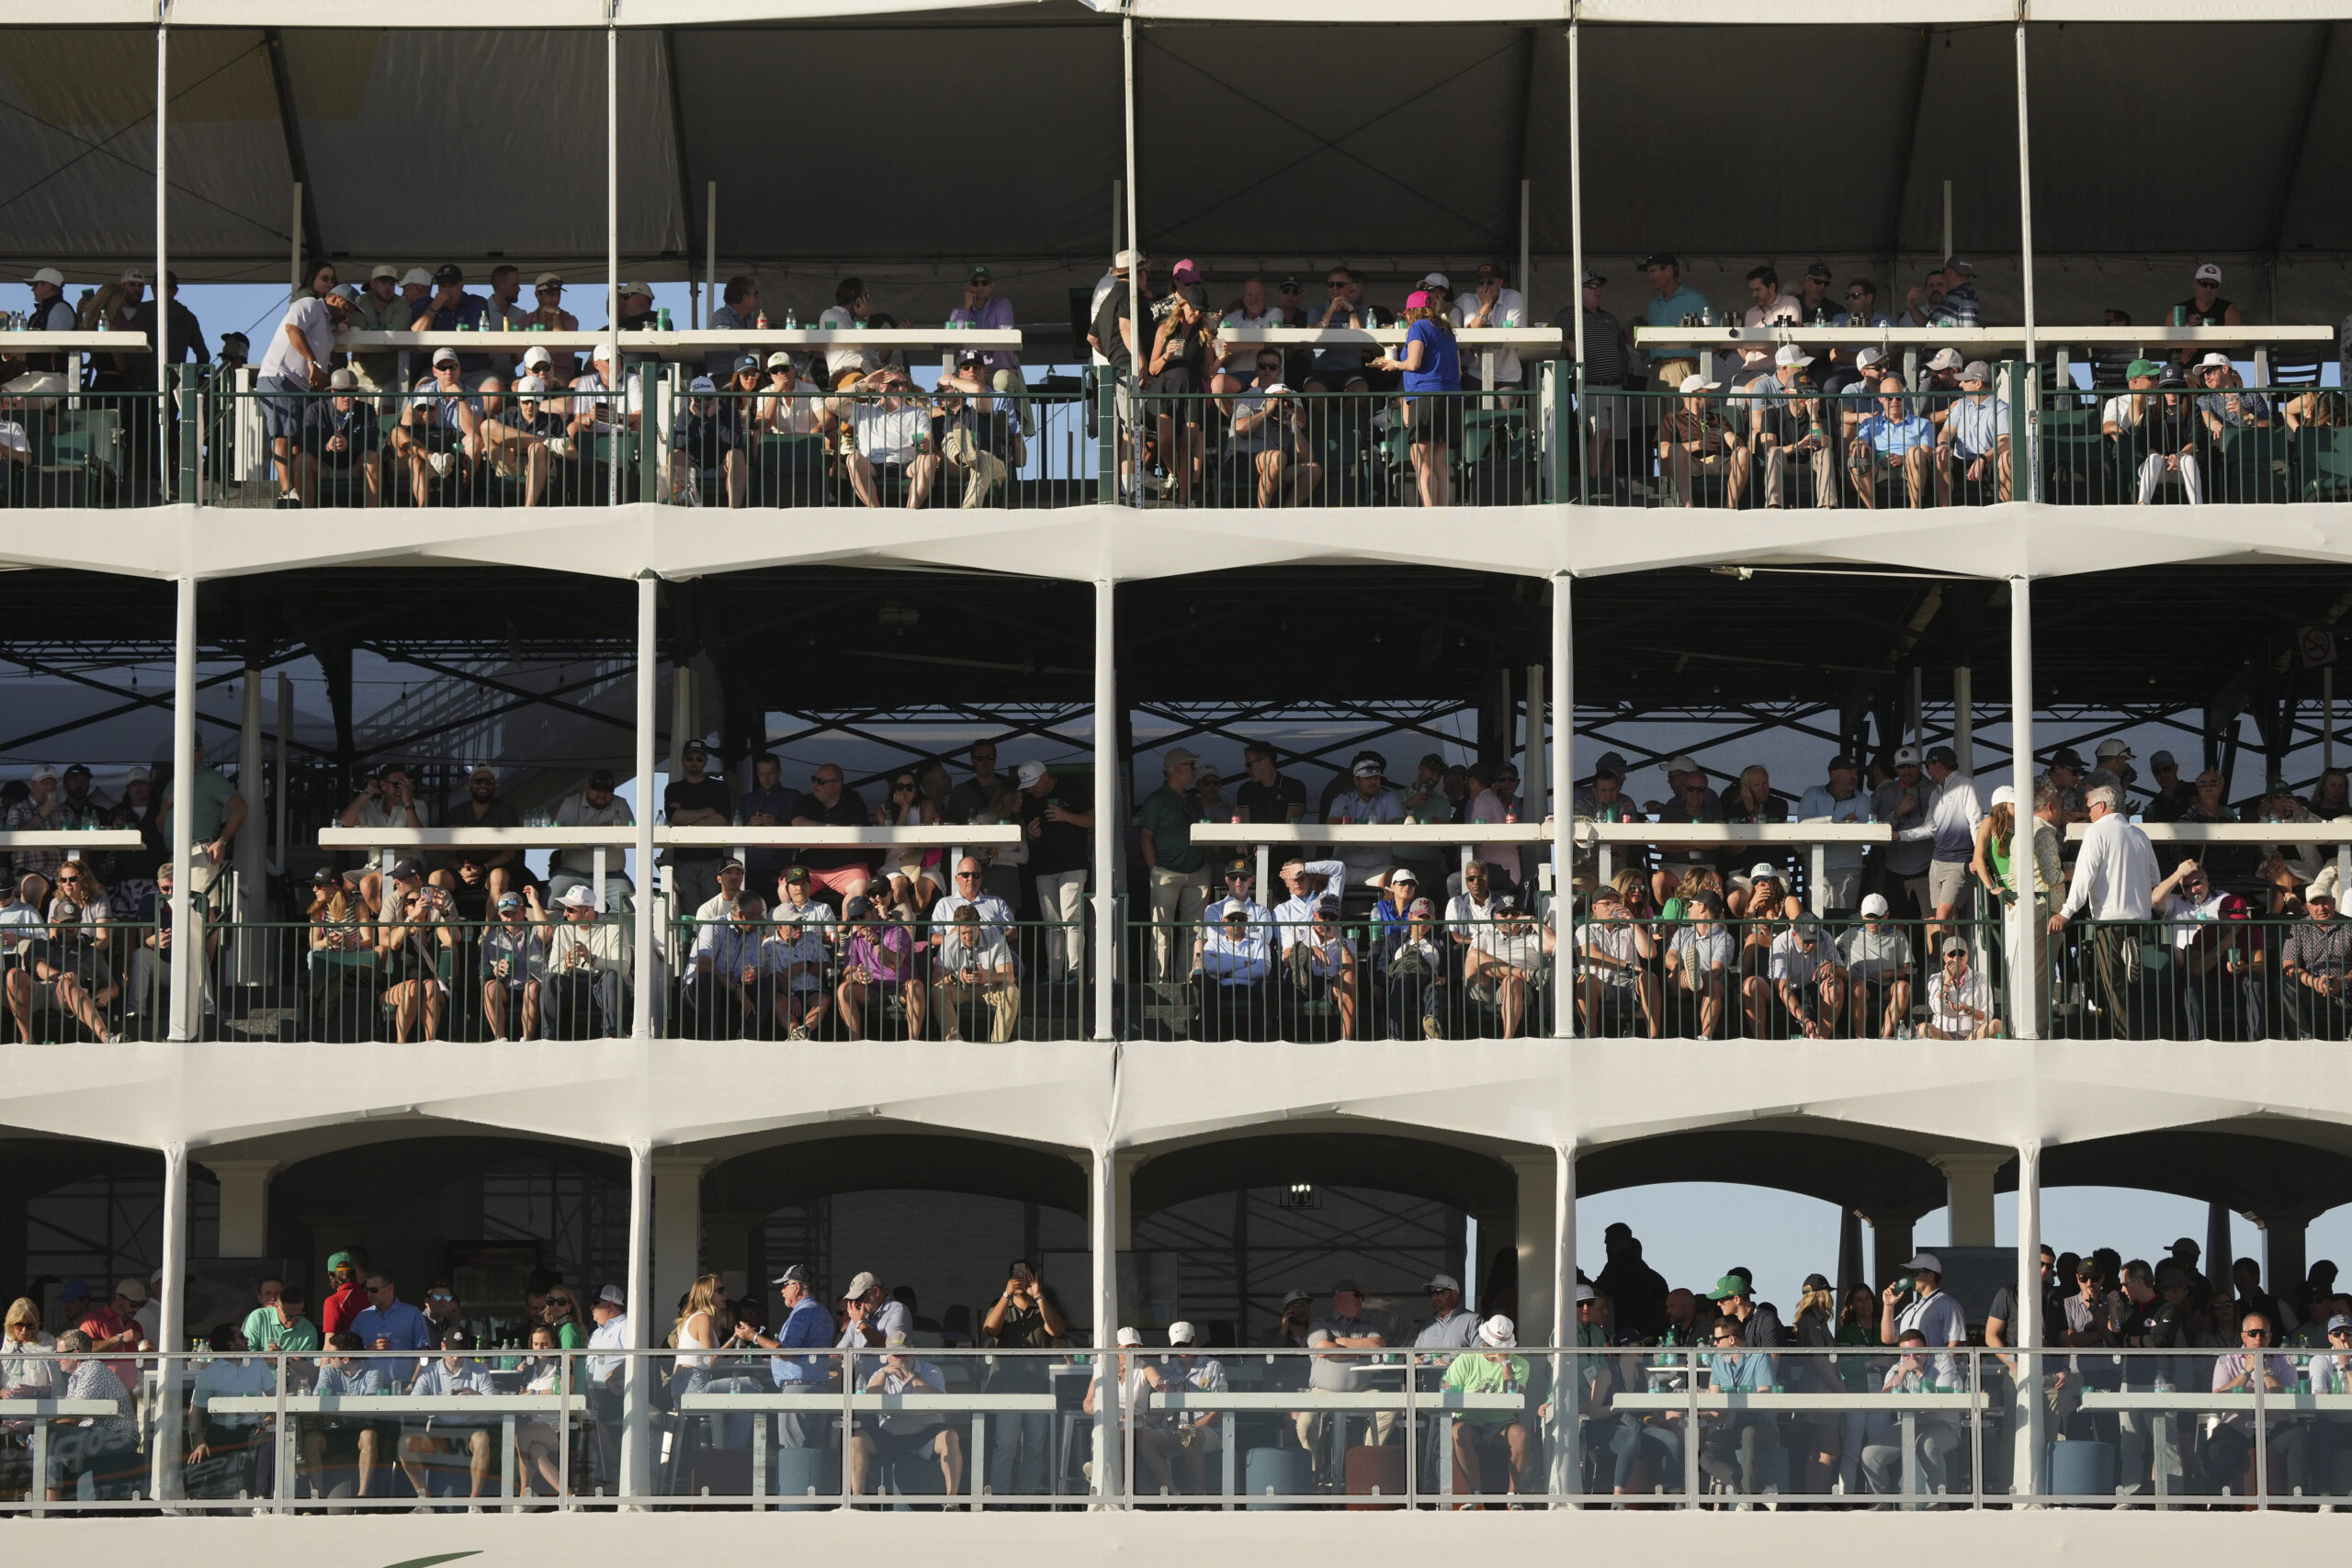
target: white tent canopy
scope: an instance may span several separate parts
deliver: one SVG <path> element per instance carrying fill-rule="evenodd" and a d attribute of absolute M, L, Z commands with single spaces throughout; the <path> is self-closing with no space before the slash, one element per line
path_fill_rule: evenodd
<path fill-rule="evenodd" d="M 1025 319 L 1059 320 L 1056 289 L 1091 284 L 1114 240 L 1114 187 L 1123 175 L 1121 17 L 1071 0 L 821 17 L 838 6 L 740 6 L 819 18 L 713 27 L 699 0 L 663 0 L 664 26 L 630 0 L 618 38 L 618 246 L 624 271 L 674 278 L 705 270 L 706 186 L 718 184 L 718 269 L 772 278 L 767 302 L 814 312 L 842 274 L 948 285 L 976 258 L 1018 282 Z M 1379 25 L 1415 8 L 1366 6 L 1345 26 L 1308 6 L 1265 4 L 1250 13 L 1323 19 L 1238 28 L 1181 0 L 1146 0 L 1136 30 L 1137 201 L 1143 242 L 1164 260 L 1190 254 L 1220 277 L 1351 263 L 1385 283 L 1530 253 L 1536 308 L 1546 316 L 1569 298 L 1571 87 L 1566 28 L 1544 7 L 1469 5 L 1443 24 Z M 1791 277 L 1814 259 L 1880 277 L 1883 308 L 1943 249 L 1944 184 L 1950 181 L 1954 245 L 1978 261 L 1989 320 L 2018 320 L 2022 293 L 2014 35 L 2009 26 L 1589 24 L 1580 28 L 1586 259 L 1639 298 L 1634 257 L 1669 249 L 1720 304 L 1759 261 Z M 294 243 L 354 263 L 511 260 L 601 280 L 606 244 L 605 39 L 584 26 L 520 30 L 197 28 L 184 0 L 171 27 L 170 257 L 184 277 L 283 278 Z M 2352 136 L 2352 48 L 2335 48 L 2341 21 L 2030 26 L 2038 315 L 2047 324 L 2092 322 L 2110 304 L 2149 321 L 2185 293 L 2190 260 L 2218 260 L 2251 319 L 2334 321 L 2351 307 L 2352 209 L 2334 197 L 2327 150 Z M 10 219 L 0 267 L 117 268 L 153 257 L 153 29 L 11 28 L 0 73 L 0 208 Z M 2239 108 L 2182 114 L 2150 95 L 2193 63 L 2201 99 Z"/>

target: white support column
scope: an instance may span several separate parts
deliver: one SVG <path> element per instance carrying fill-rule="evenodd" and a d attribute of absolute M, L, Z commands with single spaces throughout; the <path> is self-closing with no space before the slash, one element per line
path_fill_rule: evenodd
<path fill-rule="evenodd" d="M 1574 1348 L 1577 1343 L 1577 1300 L 1576 1143 L 1573 1139 L 1555 1146 L 1554 1207 L 1555 1220 L 1552 1277 L 1553 1306 L 1550 1334 L 1553 1347 Z M 1554 1401 L 1558 1427 L 1552 1450 L 1558 1460 L 1551 1489 L 1555 1492 L 1574 1492 L 1581 1487 L 1581 1420 L 1586 1368 L 1573 1356 L 1564 1364 L 1555 1358 Z"/>
<path fill-rule="evenodd" d="M 2038 1142 L 2026 1142 L 2018 1147 L 2018 1171 L 2017 1213 L 2018 1271 L 2016 1284 L 2017 1312 L 2012 1329 L 2013 1342 L 2025 1351 L 2015 1360 L 2016 1408 L 2012 1425 L 2017 1449 L 2013 1469 L 2012 1493 L 2025 1495 L 2040 1492 L 2044 1413 L 2035 1353 L 2044 1336 L 2040 1266 L 2041 1230 Z"/>
<path fill-rule="evenodd" d="M 244 669 L 241 682 L 241 722 L 238 758 L 238 792 L 245 806 L 245 817 L 231 852 L 237 876 L 237 893 L 231 918 L 246 925 L 236 932 L 232 962 L 238 981 L 244 983 L 269 983 L 264 944 L 254 937 L 251 926 L 266 919 L 266 818 L 265 815 L 261 691 L 262 671 L 249 662 Z"/>
<path fill-rule="evenodd" d="M 652 1156 L 649 1144 L 633 1143 L 630 1149 L 630 1193 L 627 1280 L 628 1348 L 641 1352 L 650 1348 L 655 1310 L 650 1265 L 653 1211 Z M 648 1358 L 633 1355 L 625 1364 L 621 1460 L 622 1487 L 626 1495 L 639 1498 L 649 1494 L 654 1444 L 650 1424 L 651 1370 Z"/>
<path fill-rule="evenodd" d="M 1516 1319 L 1522 1337 L 1549 1332 L 1555 1325 L 1555 1314 L 1557 1224 L 1555 1217 L 1558 1175 L 1555 1155 L 1549 1150 L 1528 1154 L 1510 1154 L 1503 1156 L 1517 1177 L 1516 1246 L 1518 1281 Z"/>
<path fill-rule="evenodd" d="M 173 1144 L 163 1150 L 164 1167 L 161 1233 L 161 1292 L 158 1307 L 156 1348 L 162 1352 L 184 1351 L 187 1261 L 187 1155 L 185 1144 Z M 151 1497 L 161 1500 L 181 1495 L 182 1392 L 177 1364 L 159 1359 L 154 1423 L 151 1435 Z"/>
<path fill-rule="evenodd" d="M 1947 1179 L 1948 1245 L 1956 1247 L 1981 1247 L 1994 1246 L 1996 1175 L 2007 1157 L 1945 1156 L 1934 1160 Z"/>
<path fill-rule="evenodd" d="M 1555 882 L 1554 906 L 1556 935 L 1554 1036 L 1565 1040 L 1576 1037 L 1577 972 L 1574 938 L 1573 818 L 1576 771 L 1574 764 L 1574 681 L 1571 574 L 1563 571 L 1553 576 L 1550 660 L 1553 671 L 1551 755 L 1553 858 Z"/>
<path fill-rule="evenodd" d="M 1129 249 L 1141 251 L 1137 205 L 1136 113 L 1133 15 L 1123 15 L 1125 197 Z M 1148 341 L 1143 333 L 1140 288 L 1131 269 L 1127 274 L 1130 320 L 1136 352 L 1130 361 L 1129 380 L 1139 391 L 1141 378 L 1140 365 L 1148 357 Z M 1144 423 L 1137 404 L 1138 416 L 1131 422 L 1130 460 L 1137 506 L 1141 504 L 1144 476 Z"/>
<path fill-rule="evenodd" d="M 701 1156 L 662 1155 L 651 1158 L 652 1213 L 650 1306 L 656 1320 L 671 1314 L 677 1300 L 688 1292 L 701 1269 L 701 1229 L 700 1180 L 710 1161 Z"/>
<path fill-rule="evenodd" d="M 1116 1348 L 1118 1316 L 1117 1277 L 1117 1159 L 1107 1143 L 1093 1149 L 1091 1169 L 1089 1226 L 1092 1266 L 1093 1337 L 1097 1375 L 1093 1495 L 1100 1506 L 1124 1495 L 1121 1472 L 1124 1459 L 1120 1411 L 1123 1390 Z"/>
<path fill-rule="evenodd" d="M 190 786 L 196 746 L 197 579 L 183 575 L 176 583 L 175 668 L 173 798 L 171 845 L 175 895 L 173 899 L 172 952 L 169 971 L 169 1034 L 175 1043 L 193 1039 L 201 964 L 195 958 L 201 937 L 195 913 L 196 897 L 192 866 L 194 849 L 194 804 Z"/>
<path fill-rule="evenodd" d="M 1114 1001 L 1119 953 L 1118 910 L 1115 873 L 1118 850 L 1123 838 L 1120 807 L 1119 770 L 1127 764 L 1118 747 L 1120 730 L 1115 663 L 1115 583 L 1099 579 L 1095 584 L 1093 859 L 1094 923 L 1093 945 L 1094 1039 L 1107 1043 L 1114 1038 Z"/>
<path fill-rule="evenodd" d="M 172 400 L 168 274 L 168 151 L 167 147 L 168 39 L 167 11 L 159 7 L 156 39 L 154 173 L 155 267 L 153 276 L 154 308 L 157 399 L 155 411 L 156 446 L 154 470 L 166 496 L 176 477 L 175 457 L 167 447 L 170 423 L 167 413 Z"/>
<path fill-rule="evenodd" d="M 1973 668 L 1962 664 L 1952 671 L 1954 720 L 1953 745 L 1958 769 L 1963 777 L 1973 777 Z"/>
<path fill-rule="evenodd" d="M 2010 737 L 2012 750 L 2012 787 L 2017 825 L 2011 854 L 2022 882 L 2030 883 L 2033 861 L 2034 706 L 2030 579 L 2021 574 L 2008 579 L 2010 626 Z M 2039 1039 L 2042 1021 L 2040 998 L 2050 982 L 2036 962 L 2035 921 L 2042 919 L 2036 898 L 2021 897 L 2009 907 L 2007 1010 L 2009 1032 L 2015 1038 Z"/>
<path fill-rule="evenodd" d="M 218 1182 L 218 1255 L 224 1258 L 263 1258 L 268 1257 L 267 1208 L 271 1179 L 282 1162 L 269 1158 L 252 1159 L 209 1159 L 200 1162 Z"/>
<path fill-rule="evenodd" d="M 2020 191 L 2022 315 L 2027 389 L 2034 402 L 2030 404 L 2026 423 L 2027 451 L 2016 454 L 2025 482 L 2012 486 L 2017 499 L 2040 501 L 2040 491 L 2037 321 L 2034 270 L 2035 255 L 2033 233 L 2026 25 L 2022 6 L 2015 30 L 2016 84 Z"/>
<path fill-rule="evenodd" d="M 654 1001 L 662 981 L 655 919 L 654 828 L 661 803 L 653 792 L 657 680 L 656 655 L 659 579 L 649 573 L 639 578 L 636 687 L 637 863 L 634 883 L 634 1000 L 631 1036 L 640 1042 L 653 1038 Z"/>

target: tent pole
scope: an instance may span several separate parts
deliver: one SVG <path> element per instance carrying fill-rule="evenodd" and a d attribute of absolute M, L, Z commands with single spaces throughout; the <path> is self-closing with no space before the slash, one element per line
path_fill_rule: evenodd
<path fill-rule="evenodd" d="M 1136 165 L 1133 16 L 1123 17 L 1125 209 L 1128 249 L 1140 251 L 1136 180 Z M 1140 390 L 1141 367 L 1148 357 L 1142 326 L 1140 287 L 1132 265 L 1128 270 L 1131 331 L 1135 346 L 1129 371 L 1131 386 Z M 1141 504 L 1144 440 L 1141 404 L 1137 401 L 1130 433 L 1131 467 L 1137 504 Z"/>
<path fill-rule="evenodd" d="M 155 472 L 162 497 L 168 499 L 176 464 L 169 446 L 171 397 L 169 339 L 170 335 L 167 225 L 167 157 L 166 123 L 168 78 L 168 28 L 160 12 L 156 35 L 154 189 L 156 260 L 152 287 L 153 290 L 157 379 Z"/>
<path fill-rule="evenodd" d="M 2025 24 L 2021 19 L 2015 28 L 2018 150 L 2019 159 L 2024 352 L 2030 366 L 2037 363 L 2033 236 L 2028 89 L 2028 48 Z"/>
<path fill-rule="evenodd" d="M 697 324 L 706 318 L 714 321 L 719 292 L 717 250 L 718 183 L 713 179 L 707 186 L 707 238 L 705 258 L 705 291 L 707 298 L 702 303 L 707 306 L 697 318 Z"/>
<path fill-rule="evenodd" d="M 1568 28 L 1569 78 L 1568 90 L 1571 221 L 1571 299 L 1573 303 L 1573 355 L 1580 382 L 1586 346 L 1581 298 L 1584 271 L 1581 175 L 1580 26 L 1572 18 Z M 1583 415 L 1579 395 L 1576 416 L 1580 424 Z"/>
<path fill-rule="evenodd" d="M 610 493 L 612 504 L 619 505 L 622 495 L 622 456 L 627 427 L 626 400 L 618 341 L 618 136 L 617 115 L 617 27 L 613 0 L 607 0 L 606 122 L 607 243 L 607 338 L 606 393 L 612 400 L 613 432 L 610 446 Z"/>
<path fill-rule="evenodd" d="M 1113 207 L 1110 253 L 1114 255 L 1118 250 L 1125 248 L 1123 239 L 1125 217 L 1124 195 L 1125 182 L 1114 179 L 1113 188 Z"/>
<path fill-rule="evenodd" d="M 289 303 L 300 295 L 302 285 L 302 182 L 295 181 L 291 187 L 291 206 L 289 272 Z"/>

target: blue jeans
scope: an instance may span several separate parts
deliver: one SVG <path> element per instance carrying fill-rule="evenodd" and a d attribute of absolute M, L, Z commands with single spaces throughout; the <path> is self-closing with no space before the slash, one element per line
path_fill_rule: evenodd
<path fill-rule="evenodd" d="M 1007 1413 L 992 1417 L 990 1424 L 988 1485 L 996 1495 L 1037 1495 L 1046 1493 L 1046 1477 L 1054 1438 L 1054 1415 L 1049 1411 Z"/>
<path fill-rule="evenodd" d="M 1663 1449 L 1669 1490 L 1679 1492 L 1683 1467 L 1683 1454 L 1680 1433 L 1668 1427 L 1644 1424 L 1635 1416 L 1622 1417 L 1619 1428 L 1610 1438 L 1610 1450 L 1616 1455 L 1612 1485 L 1620 1490 L 1628 1486 L 1642 1450 L 1641 1446 L 1645 1438 Z"/>

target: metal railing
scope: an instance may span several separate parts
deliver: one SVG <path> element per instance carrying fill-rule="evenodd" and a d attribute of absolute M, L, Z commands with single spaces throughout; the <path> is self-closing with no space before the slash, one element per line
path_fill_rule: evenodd
<path fill-rule="evenodd" d="M 1092 452 L 1086 405 L 1079 389 L 975 393 L 950 389 L 889 395 L 869 390 L 830 392 L 804 382 L 794 389 L 677 393 L 665 385 L 660 411 L 673 452 L 660 496 L 673 504 L 738 507 L 866 506 L 873 507 L 1040 508 L 1077 504 L 1093 500 Z"/>
<path fill-rule="evenodd" d="M 2061 504 L 2278 504 L 2352 499 L 2352 424 L 2341 389 L 2302 386 L 2209 389 L 2192 386 L 2089 392 L 2069 389 L 2045 393 L 2037 417 L 2042 499 Z"/>
<path fill-rule="evenodd" d="M 172 450 L 157 423 L 157 394 L 148 391 L 62 391 L 0 396 L 0 506 L 117 509 L 159 505 L 172 479 L 159 457 Z M 181 423 L 175 419 L 171 434 L 175 438 Z"/>
<path fill-rule="evenodd" d="M 1534 394 L 1521 389 L 1405 394 L 1395 389 L 1393 375 L 1383 390 L 1269 390 L 1251 385 L 1226 393 L 1145 391 L 1119 396 L 1120 450 L 1102 459 L 1120 468 L 1124 494 L 1139 495 L 1144 504 L 1226 509 L 1293 505 L 1409 506 L 1423 504 L 1516 505 L 1541 501 L 1545 492 L 1543 443 Z M 1129 474 L 1132 420 L 1141 421 L 1146 469 L 1138 493 Z"/>
<path fill-rule="evenodd" d="M 839 1507 L 987 1511 L 1001 1506 L 1262 1509 L 1582 1506 L 1602 1498 L 1666 1508 L 1985 1508 L 2036 1503 L 2103 1507 L 2313 1509 L 2352 1497 L 2341 1432 L 2352 1409 L 2342 1354 L 2291 1345 L 2122 1347 L 2097 1326 L 2078 1349 L 1882 1344 L 1875 1321 L 1838 1328 L 1834 1344 L 1675 1343 L 1492 1348 L 1474 1342 L 1296 1349 L 1184 1345 L 1098 1352 L 916 1344 L 780 1348 L 766 1329 L 721 1324 L 708 1350 L 587 1350 L 524 1342 L 518 1325 L 453 1348 L 14 1357 L 9 1400 L 0 1404 L 0 1515 L 99 1517 L 167 1509 L 183 1514 Z"/>

